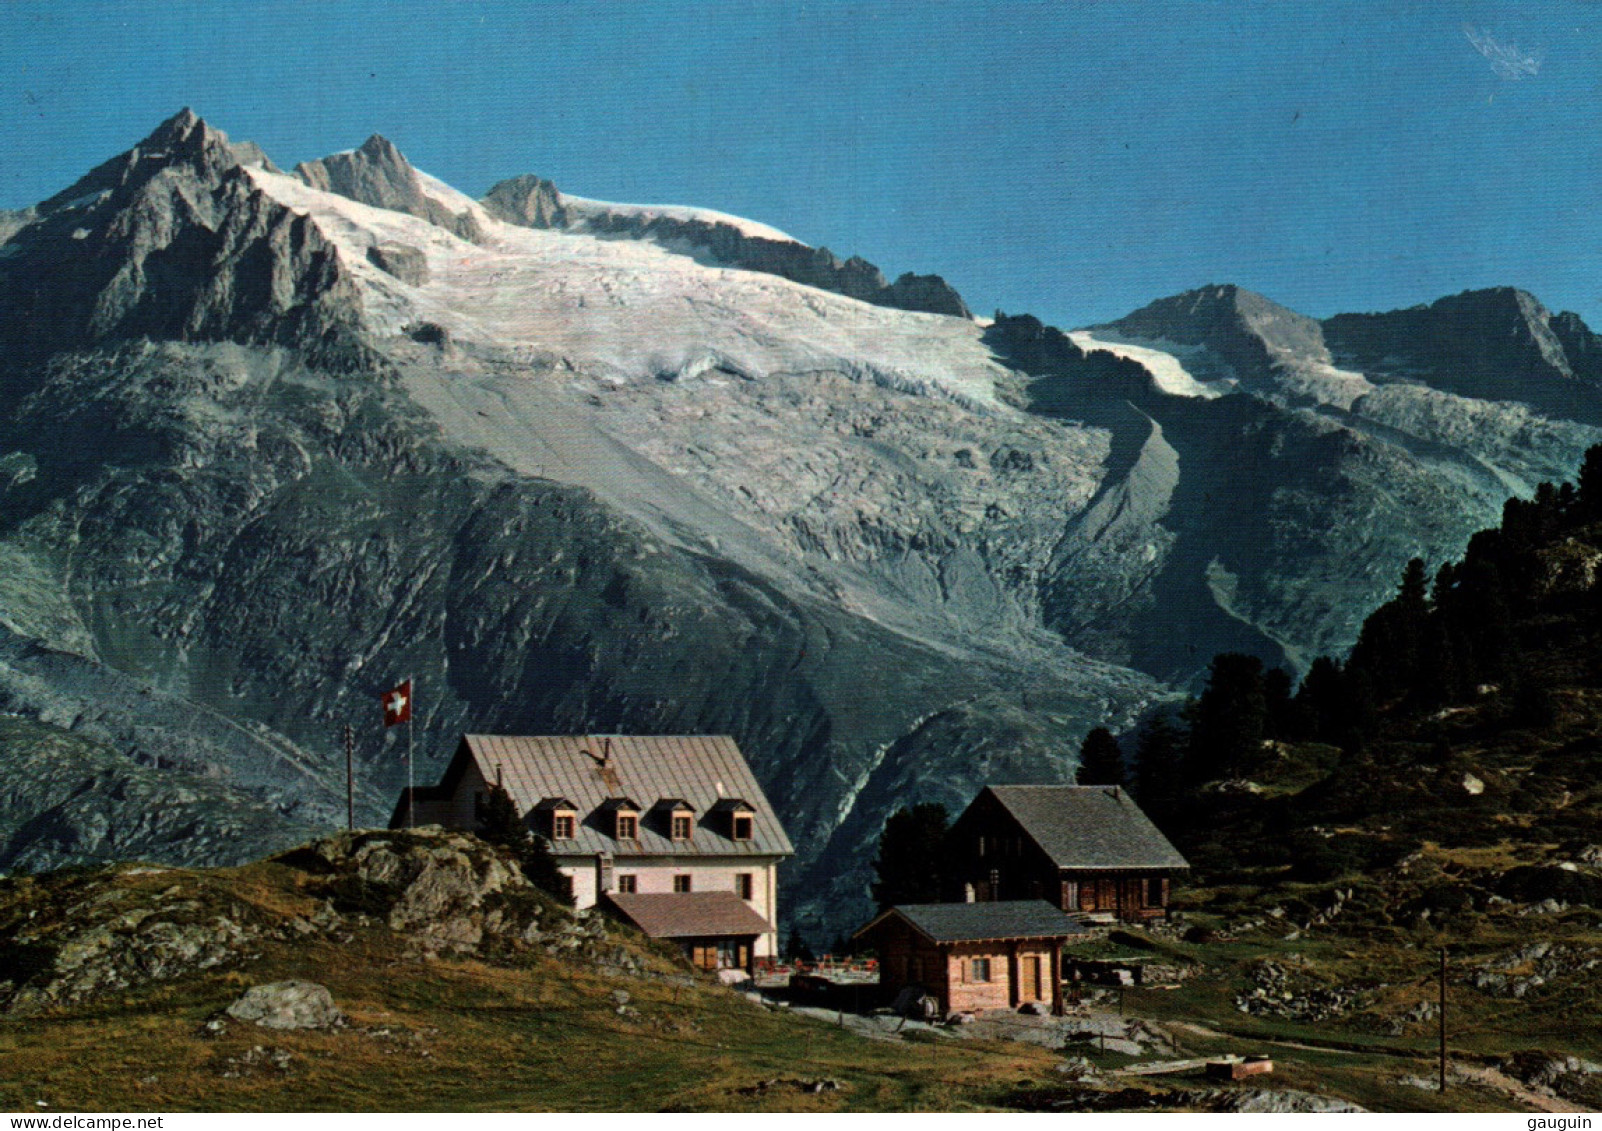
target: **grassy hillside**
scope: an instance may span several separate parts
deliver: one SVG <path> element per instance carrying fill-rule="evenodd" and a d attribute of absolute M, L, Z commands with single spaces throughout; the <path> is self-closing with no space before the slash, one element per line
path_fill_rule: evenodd
<path fill-rule="evenodd" d="M 0 1017 L 0 1109 L 43 1110 L 964 1110 L 994 1106 L 1021 1083 L 1049 1080 L 1057 1057 L 1031 1045 L 869 1040 L 822 1022 L 769 1009 L 691 972 L 670 952 L 612 921 L 572 913 L 527 889 L 485 890 L 471 908 L 460 885 L 422 919 L 413 914 L 448 886 L 420 871 L 405 891 L 361 873 L 324 870 L 301 854 L 236 869 L 192 870 L 129 866 L 0 881 L 0 969 L 16 972 L 0 993 L 10 1012 Z M 292 978 L 325 984 L 349 1023 L 332 1030 L 276 1031 L 225 1018 L 216 1033 L 207 1024 L 251 986 Z M 476 915 L 478 925 L 499 924 L 474 946 L 449 944 Z M 540 924 L 532 943 L 523 923 Z M 406 834 L 373 834 L 392 844 Z"/>

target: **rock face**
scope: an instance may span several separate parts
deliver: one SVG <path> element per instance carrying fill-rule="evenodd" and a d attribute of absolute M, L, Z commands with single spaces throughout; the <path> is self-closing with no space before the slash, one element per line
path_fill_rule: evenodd
<path fill-rule="evenodd" d="M 505 222 L 535 229 L 566 228 L 571 220 L 554 183 L 530 174 L 525 174 L 496 183 L 480 202 L 490 215 Z"/>
<path fill-rule="evenodd" d="M 1381 314 L 1341 314 L 1325 322 L 1325 337 L 1342 365 L 1384 369 L 1396 375 L 1422 381 L 1439 390 L 1480 399 L 1521 401 L 1549 414 L 1595 423 L 1602 420 L 1602 377 L 1596 337 L 1578 316 L 1568 312 L 1555 318 L 1533 296 L 1510 287 L 1465 292 L 1422 306 Z"/>
<path fill-rule="evenodd" d="M 353 335 L 360 320 L 360 302 L 332 245 L 311 222 L 256 190 L 240 159 L 241 150 L 186 110 L 168 121 L 136 147 L 96 168 L 74 185 L 37 206 L 36 218 L 9 237 L 4 271 L 0 273 L 0 338 L 15 356 L 42 359 L 63 346 L 134 338 L 225 340 L 300 347 L 332 355 L 344 347 L 354 359 Z"/>
<path fill-rule="evenodd" d="M 427 192 L 417 171 L 390 141 L 375 133 L 357 150 L 336 154 L 296 166 L 295 175 L 314 188 L 334 193 L 371 206 L 416 216 L 470 241 L 477 241 L 481 235 L 477 221 L 470 211 L 454 212 L 440 200 Z"/>
<path fill-rule="evenodd" d="M 326 987 L 313 982 L 286 980 L 253 987 L 227 1008 L 226 1012 L 229 1017 L 265 1028 L 279 1030 L 316 1029 L 334 1028 L 344 1024 L 345 1019 Z"/>

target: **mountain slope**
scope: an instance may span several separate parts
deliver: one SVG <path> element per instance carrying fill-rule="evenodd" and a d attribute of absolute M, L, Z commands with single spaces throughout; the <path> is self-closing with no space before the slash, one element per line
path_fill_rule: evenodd
<path fill-rule="evenodd" d="M 207 773 L 292 828 L 339 820 L 342 724 L 372 719 L 375 695 L 408 673 L 419 680 L 418 779 L 437 773 L 458 732 L 678 731 L 735 734 L 801 850 L 786 882 L 789 921 L 833 933 L 866 910 L 866 865 L 887 812 L 916 799 L 962 806 L 983 781 L 1061 780 L 1089 726 L 1125 726 L 1227 647 L 1293 665 L 1351 642 L 1361 617 L 1413 553 L 1455 553 L 1488 508 L 1593 441 L 1595 429 L 1517 406 L 1338 368 L 1319 324 L 1234 288 L 1211 288 L 1071 338 L 1024 315 L 982 326 L 959 311 L 908 310 L 827 271 L 814 286 L 742 255 L 815 255 L 772 229 L 688 210 L 595 205 L 524 177 L 475 201 L 415 168 L 383 138 L 286 173 L 186 112 L 26 216 L 0 249 L 0 622 L 16 640 L 0 661 L 0 705 L 159 768 L 163 743 L 184 747 L 179 773 Z M 361 819 L 382 819 L 404 774 L 397 738 L 361 727 Z M 179 740 L 173 710 L 193 705 L 196 733 Z M 1561 321 L 1577 352 L 1589 331 Z"/>

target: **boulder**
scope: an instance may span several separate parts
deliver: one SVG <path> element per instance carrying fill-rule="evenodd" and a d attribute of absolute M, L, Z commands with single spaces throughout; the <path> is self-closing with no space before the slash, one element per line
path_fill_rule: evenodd
<path fill-rule="evenodd" d="M 227 1016 L 266 1028 L 283 1030 L 332 1028 L 344 1024 L 345 1019 L 326 987 L 316 983 L 293 980 L 287 980 L 253 987 L 226 1009 Z"/>

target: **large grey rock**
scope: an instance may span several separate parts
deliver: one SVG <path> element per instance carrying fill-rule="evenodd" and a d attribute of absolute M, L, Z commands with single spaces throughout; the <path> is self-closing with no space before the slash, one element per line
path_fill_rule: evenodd
<path fill-rule="evenodd" d="M 253 987 L 225 1009 L 228 1016 L 266 1028 L 281 1030 L 332 1028 L 344 1024 L 345 1016 L 335 1003 L 329 991 L 321 984 L 295 980 L 286 980 Z"/>
<path fill-rule="evenodd" d="M 367 254 L 369 261 L 401 281 L 414 286 L 421 286 L 429 281 L 429 273 L 426 255 L 419 249 L 406 245 L 387 243 L 369 247 Z"/>

